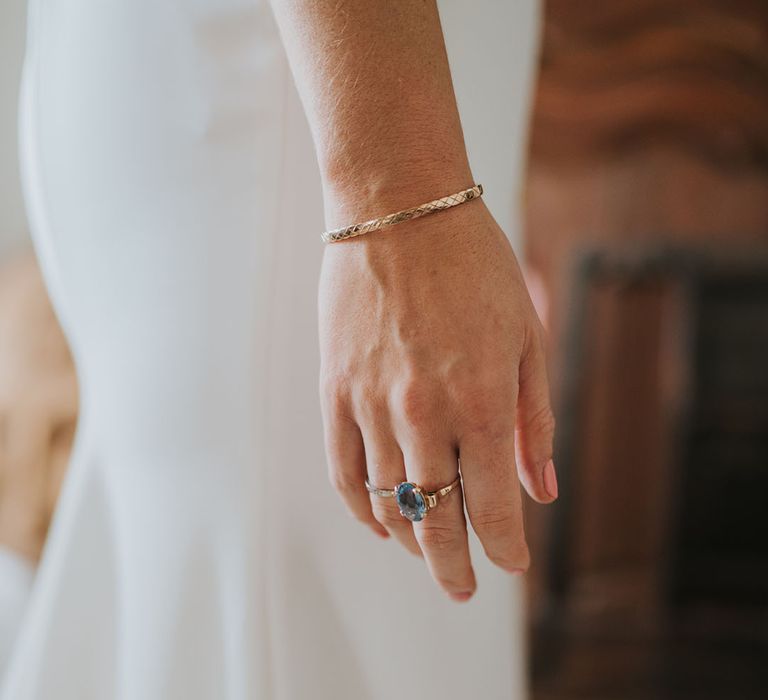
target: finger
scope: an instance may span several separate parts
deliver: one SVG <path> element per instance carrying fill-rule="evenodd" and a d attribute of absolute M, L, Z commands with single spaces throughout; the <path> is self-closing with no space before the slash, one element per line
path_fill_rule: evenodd
<path fill-rule="evenodd" d="M 476 431 L 463 436 L 459 444 L 461 469 L 467 513 L 489 559 L 505 570 L 512 573 L 522 573 L 528 569 L 530 560 L 524 532 L 521 493 L 515 466 L 514 432 L 510 429 L 507 435 L 492 437 L 489 431 Z"/>
<path fill-rule="evenodd" d="M 476 590 L 476 582 L 470 556 L 461 487 L 459 486 L 440 499 L 435 507 L 430 509 L 421 521 L 415 522 L 413 528 L 433 578 L 453 599 L 460 602 L 468 600 Z M 454 481 L 458 474 L 458 461 L 456 452 L 450 439 L 437 437 L 433 432 L 433 438 L 428 440 L 422 435 L 409 437 L 401 441 L 409 481 L 418 484 L 427 492 L 436 491 Z"/>
<path fill-rule="evenodd" d="M 365 449 L 369 483 L 376 488 L 392 489 L 398 484 L 406 480 L 406 475 L 402 452 L 393 435 L 384 425 L 384 421 L 376 421 L 372 424 L 363 424 L 362 430 Z M 416 540 L 411 523 L 401 515 L 394 497 L 386 497 L 370 494 L 370 501 L 375 519 L 411 553 L 421 557 L 422 552 Z"/>
<path fill-rule="evenodd" d="M 389 534 L 376 519 L 373 513 L 368 493 L 365 487 L 366 464 L 363 440 L 358 426 L 348 418 L 335 415 L 325 416 L 325 444 L 328 460 L 329 478 L 336 491 L 341 497 L 351 515 L 370 527 L 379 537 L 388 538 Z"/>
<path fill-rule="evenodd" d="M 518 468 L 520 480 L 532 498 L 541 503 L 549 503 L 558 497 L 558 489 L 554 466 L 552 459 L 554 430 L 554 418 L 550 403 L 545 354 L 541 344 L 536 341 L 524 357 L 520 367 L 520 381 L 516 420 Z"/>

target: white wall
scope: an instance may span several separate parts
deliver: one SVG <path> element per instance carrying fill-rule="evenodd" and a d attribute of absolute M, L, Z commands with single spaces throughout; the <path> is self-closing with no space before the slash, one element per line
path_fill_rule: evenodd
<path fill-rule="evenodd" d="M 515 245 L 520 243 L 523 172 L 531 101 L 540 33 L 542 8 L 539 0 L 438 0 L 451 70 L 473 176 L 486 188 L 484 198 L 491 212 Z"/>
<path fill-rule="evenodd" d="M 18 91 L 25 39 L 26 0 L 0 0 L 0 258 L 27 242 L 27 226 L 19 181 L 17 149 L 17 113 Z"/>

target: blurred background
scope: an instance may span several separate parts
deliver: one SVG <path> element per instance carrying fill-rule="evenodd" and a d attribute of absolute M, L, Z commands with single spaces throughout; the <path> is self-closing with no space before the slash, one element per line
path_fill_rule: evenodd
<path fill-rule="evenodd" d="M 529 532 L 537 538 L 533 561 L 543 561 L 532 580 L 533 693 L 537 700 L 576 698 L 673 699 L 768 698 L 768 2 L 744 0 L 613 0 L 548 0 L 539 73 L 532 118 L 526 188 L 525 254 L 546 292 L 558 423 L 555 461 L 563 484 L 553 512 L 531 508 Z"/>
<path fill-rule="evenodd" d="M 535 565 L 529 578 L 531 694 L 534 700 L 752 699 L 768 697 L 768 4 L 763 0 L 613 0 L 550 0 L 546 3 L 538 79 L 533 97 L 524 192 L 524 235 L 518 244 L 551 339 L 551 367 L 558 425 L 556 455 L 562 494 L 554 509 L 529 505 L 527 516 Z M 16 101 L 23 48 L 25 1 L 3 0 L 0 12 L 0 542 L 34 561 L 39 557 L 70 449 L 77 416 L 77 388 L 70 356 L 31 255 L 20 190 L 16 152 Z"/>

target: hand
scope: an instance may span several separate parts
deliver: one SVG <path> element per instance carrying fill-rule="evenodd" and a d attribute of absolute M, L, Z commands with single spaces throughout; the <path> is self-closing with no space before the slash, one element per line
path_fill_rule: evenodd
<path fill-rule="evenodd" d="M 13 261 L 0 270 L 0 543 L 33 561 L 37 560 L 42 549 L 68 459 L 76 423 L 78 397 L 76 375 L 66 342 L 53 312 L 34 257 L 30 254 Z"/>
<path fill-rule="evenodd" d="M 508 240 L 480 199 L 450 209 L 326 247 L 320 283 L 321 396 L 330 478 L 352 514 L 382 536 L 392 535 L 413 554 L 423 555 L 435 581 L 456 601 L 469 600 L 476 587 L 468 546 L 464 507 L 488 557 L 505 570 L 519 574 L 529 567 L 529 554 L 524 533 L 519 479 L 534 500 L 550 503 L 558 494 L 551 457 L 554 422 L 549 400 L 542 331 Z M 412 524 L 400 514 L 393 498 L 369 497 L 364 484 L 366 473 L 374 486 L 391 489 L 400 482 L 413 481 L 432 491 L 451 482 L 457 474 L 459 458 L 463 488 L 449 494 L 420 522 Z"/>

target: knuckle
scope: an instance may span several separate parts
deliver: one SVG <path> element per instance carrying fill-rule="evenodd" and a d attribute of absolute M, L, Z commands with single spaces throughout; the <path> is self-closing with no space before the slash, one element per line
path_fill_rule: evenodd
<path fill-rule="evenodd" d="M 527 570 L 530 563 L 530 557 L 520 521 L 516 516 L 516 510 L 510 506 L 502 509 L 484 510 L 476 511 L 472 516 L 472 524 L 483 544 L 486 554 L 491 561 L 502 569 L 509 571 Z"/>
<path fill-rule="evenodd" d="M 334 490 L 343 495 L 351 494 L 360 491 L 361 484 L 357 475 L 353 475 L 338 469 L 331 469 L 329 472 L 329 479 Z"/>
<path fill-rule="evenodd" d="M 489 447 L 508 440 L 514 433 L 514 419 L 511 411 L 492 411 L 485 406 L 466 411 L 463 423 L 463 432 L 477 437 Z"/>
<path fill-rule="evenodd" d="M 364 383 L 357 388 L 352 399 L 352 403 L 355 414 L 362 420 L 374 423 L 383 419 L 387 416 L 388 412 L 386 398 L 378 388 L 372 384 Z"/>
<path fill-rule="evenodd" d="M 439 524 L 428 524 L 425 522 L 417 530 L 417 538 L 422 546 L 426 549 L 432 552 L 449 552 L 457 549 L 463 544 L 463 536 L 460 530 L 455 527 Z"/>
<path fill-rule="evenodd" d="M 418 378 L 409 380 L 395 390 L 395 403 L 397 411 L 411 426 L 419 428 L 431 422 L 433 418 L 438 397 L 436 384 L 432 380 Z"/>
<path fill-rule="evenodd" d="M 329 415 L 345 415 L 349 412 L 350 398 L 350 392 L 347 384 L 334 375 L 329 375 L 321 378 L 320 382 L 319 391 L 322 405 Z"/>
<path fill-rule="evenodd" d="M 482 509 L 473 513 L 471 517 L 473 526 L 480 536 L 495 539 L 501 539 L 510 538 L 515 531 L 515 510 L 509 507 L 503 508 L 496 507 L 492 509 Z"/>
<path fill-rule="evenodd" d="M 462 421 L 468 430 L 491 437 L 496 436 L 501 437 L 505 436 L 512 430 L 514 411 L 516 399 L 516 388 L 511 380 L 495 377 L 491 378 L 481 378 L 473 385 L 456 390 L 455 401 L 459 408 Z"/>
<path fill-rule="evenodd" d="M 373 510 L 376 520 L 387 529 L 392 529 L 405 528 L 408 524 L 394 504 L 388 504 L 380 502 L 374 505 Z"/>

